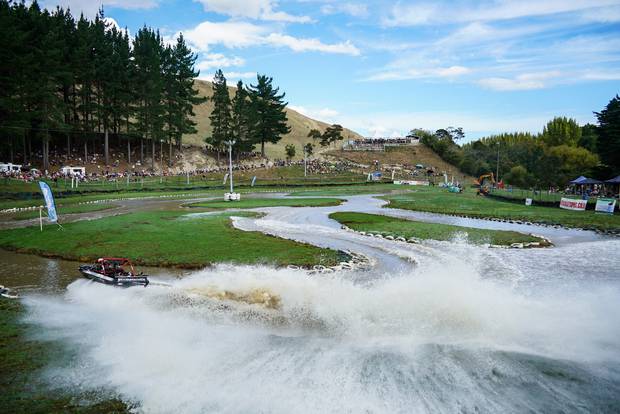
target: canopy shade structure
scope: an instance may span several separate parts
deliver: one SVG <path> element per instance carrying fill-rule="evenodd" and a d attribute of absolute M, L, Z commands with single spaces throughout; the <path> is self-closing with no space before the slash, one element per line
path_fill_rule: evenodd
<path fill-rule="evenodd" d="M 571 181 L 570 180 L 570 184 L 582 184 L 582 181 L 587 180 L 587 178 L 583 176 L 581 176 L 577 178 Z"/>
<path fill-rule="evenodd" d="M 604 182 L 595 179 L 587 178 L 586 179 L 578 183 L 581 184 L 586 184 L 584 185 L 593 184 L 601 184 Z"/>
<path fill-rule="evenodd" d="M 618 184 L 620 184 L 620 175 L 605 181 L 605 183 Z"/>

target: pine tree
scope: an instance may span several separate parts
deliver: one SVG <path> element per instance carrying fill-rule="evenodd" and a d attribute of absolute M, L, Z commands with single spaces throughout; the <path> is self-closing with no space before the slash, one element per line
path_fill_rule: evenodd
<path fill-rule="evenodd" d="M 280 88 L 273 88 L 272 83 L 273 79 L 264 75 L 257 75 L 257 85 L 250 85 L 248 90 L 251 103 L 251 117 L 250 132 L 252 140 L 255 144 L 261 143 L 261 155 L 265 157 L 265 142 L 276 143 L 280 141 L 282 136 L 290 132 L 290 128 L 287 124 L 286 106 L 288 102 L 283 102 L 286 93 L 278 94 Z"/>
<path fill-rule="evenodd" d="M 231 132 L 232 138 L 236 141 L 235 148 L 239 158 L 239 152 L 252 152 L 254 145 L 249 134 L 250 120 L 250 103 L 248 93 L 240 79 L 236 86 L 236 90 L 235 95 L 232 101 Z"/>
<path fill-rule="evenodd" d="M 211 136 L 206 139 L 207 143 L 218 153 L 218 163 L 219 161 L 219 154 L 223 147 L 225 142 L 231 138 L 231 103 L 225 77 L 222 71 L 218 70 L 215 74 L 212 85 L 213 93 L 211 99 L 213 103 L 213 110 L 209 118 L 211 122 L 212 131 Z"/>
<path fill-rule="evenodd" d="M 76 34 L 77 44 L 75 52 L 75 81 L 78 85 L 77 102 L 75 106 L 79 123 L 78 129 L 81 133 L 84 144 L 85 162 L 88 162 L 88 139 L 95 130 L 95 93 L 94 88 L 95 70 L 93 44 L 93 30 L 91 24 L 82 14 L 77 24 Z"/>
<path fill-rule="evenodd" d="M 37 3 L 33 2 L 29 8 L 30 26 L 31 56 L 31 65 L 28 69 L 28 83 L 25 89 L 30 118 L 31 127 L 41 137 L 44 170 L 49 168 L 49 152 L 50 130 L 61 130 L 65 128 L 63 116 L 64 112 L 62 99 L 59 90 L 61 66 L 60 61 L 60 45 L 61 39 L 59 33 L 48 11 L 41 11 Z"/>
<path fill-rule="evenodd" d="M 620 96 L 616 95 L 607 105 L 603 110 L 595 113 L 598 120 L 598 152 L 603 162 L 610 167 L 612 174 L 620 174 Z"/>
<path fill-rule="evenodd" d="M 136 76 L 134 80 L 138 86 L 136 95 L 137 105 L 135 109 L 136 117 L 136 132 L 141 136 L 141 162 L 143 162 L 143 138 L 151 141 L 151 168 L 154 169 L 155 157 L 155 143 L 162 140 L 164 107 L 163 102 L 163 89 L 164 83 L 161 69 L 163 50 L 163 45 L 160 35 L 145 27 L 139 30 L 134 40 L 134 63 L 136 67 Z"/>
<path fill-rule="evenodd" d="M 174 137 L 180 151 L 183 134 L 193 134 L 197 132 L 196 128 L 196 122 L 191 118 L 194 116 L 193 107 L 206 101 L 206 97 L 200 97 L 198 92 L 194 87 L 194 80 L 199 76 L 200 72 L 194 69 L 194 67 L 197 57 L 187 45 L 182 34 L 180 34 L 173 48 L 172 53 L 176 68 L 177 100 L 178 104 L 176 118 L 176 134 Z"/>

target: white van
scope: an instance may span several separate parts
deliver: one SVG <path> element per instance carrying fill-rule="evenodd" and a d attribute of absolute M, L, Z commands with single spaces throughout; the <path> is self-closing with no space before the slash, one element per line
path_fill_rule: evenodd
<path fill-rule="evenodd" d="M 85 167 L 64 166 L 66 167 L 62 167 L 60 171 L 62 175 L 69 176 L 79 176 L 84 177 L 86 173 L 85 172 Z"/>
<path fill-rule="evenodd" d="M 9 163 L 0 163 L 0 172 L 10 172 L 14 173 L 16 172 L 20 172 L 21 170 L 22 165 L 20 165 Z"/>

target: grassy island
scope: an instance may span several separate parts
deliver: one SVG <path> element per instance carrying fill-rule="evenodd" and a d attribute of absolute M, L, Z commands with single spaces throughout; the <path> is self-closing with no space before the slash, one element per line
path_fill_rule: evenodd
<path fill-rule="evenodd" d="M 620 215 L 616 214 L 612 215 L 598 214 L 593 211 L 573 211 L 561 209 L 557 207 L 533 206 L 525 206 L 524 204 L 500 200 L 488 197 L 477 196 L 474 190 L 469 189 L 460 194 L 450 193 L 443 189 L 418 187 L 414 192 L 382 197 L 391 203 L 385 207 L 446 214 L 464 215 L 481 218 L 490 217 L 513 220 L 519 220 L 547 224 L 555 224 L 570 227 L 598 229 L 620 229 Z"/>
<path fill-rule="evenodd" d="M 189 215 L 185 212 L 173 211 L 155 211 L 151 212 L 140 212 L 108 217 L 90 221 L 82 221 L 65 224 L 64 231 L 58 231 L 55 226 L 45 226 L 42 233 L 37 226 L 0 231 L 0 247 L 11 250 L 87 262 L 102 256 L 116 256 L 127 257 L 142 265 L 169 267 L 198 268 L 217 263 L 225 262 L 243 264 L 270 264 L 278 266 L 293 264 L 303 266 L 335 264 L 341 260 L 341 253 L 256 232 L 247 232 L 236 229 L 231 225 L 231 215 L 242 216 L 254 215 L 250 212 L 220 213 L 201 216 Z"/>
<path fill-rule="evenodd" d="M 334 198 L 244 198 L 239 201 L 233 202 L 228 202 L 220 200 L 211 200 L 197 203 L 187 204 L 188 207 L 197 207 L 211 209 L 247 209 L 267 207 L 276 207 L 280 206 L 293 207 L 308 207 L 335 206 L 341 204 L 343 200 Z"/>
<path fill-rule="evenodd" d="M 444 241 L 451 240 L 459 233 L 465 233 L 469 241 L 476 244 L 508 245 L 515 243 L 542 242 L 542 239 L 529 235 L 512 231 L 492 230 L 422 222 L 373 214 L 349 212 L 339 212 L 330 214 L 331 218 L 357 231 L 370 232 L 397 237 L 440 240 Z"/>

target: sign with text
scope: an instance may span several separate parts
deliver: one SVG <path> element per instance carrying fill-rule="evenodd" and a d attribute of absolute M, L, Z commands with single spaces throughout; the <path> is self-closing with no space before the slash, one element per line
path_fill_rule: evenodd
<path fill-rule="evenodd" d="M 527 206 L 531 206 L 532 204 L 532 199 L 530 198 L 526 198 L 525 201 L 525 205 Z"/>
<path fill-rule="evenodd" d="M 613 214 L 616 202 L 616 199 L 599 198 L 596 203 L 595 210 L 597 212 L 612 214 Z"/>
<path fill-rule="evenodd" d="M 57 222 L 58 219 L 53 195 L 51 190 L 48 184 L 42 181 L 39 181 L 39 185 L 46 204 L 47 214 L 50 222 Z"/>
<path fill-rule="evenodd" d="M 561 198 L 560 207 L 561 208 L 570 210 L 581 211 L 585 211 L 587 203 L 587 200 L 573 199 L 565 198 Z"/>

